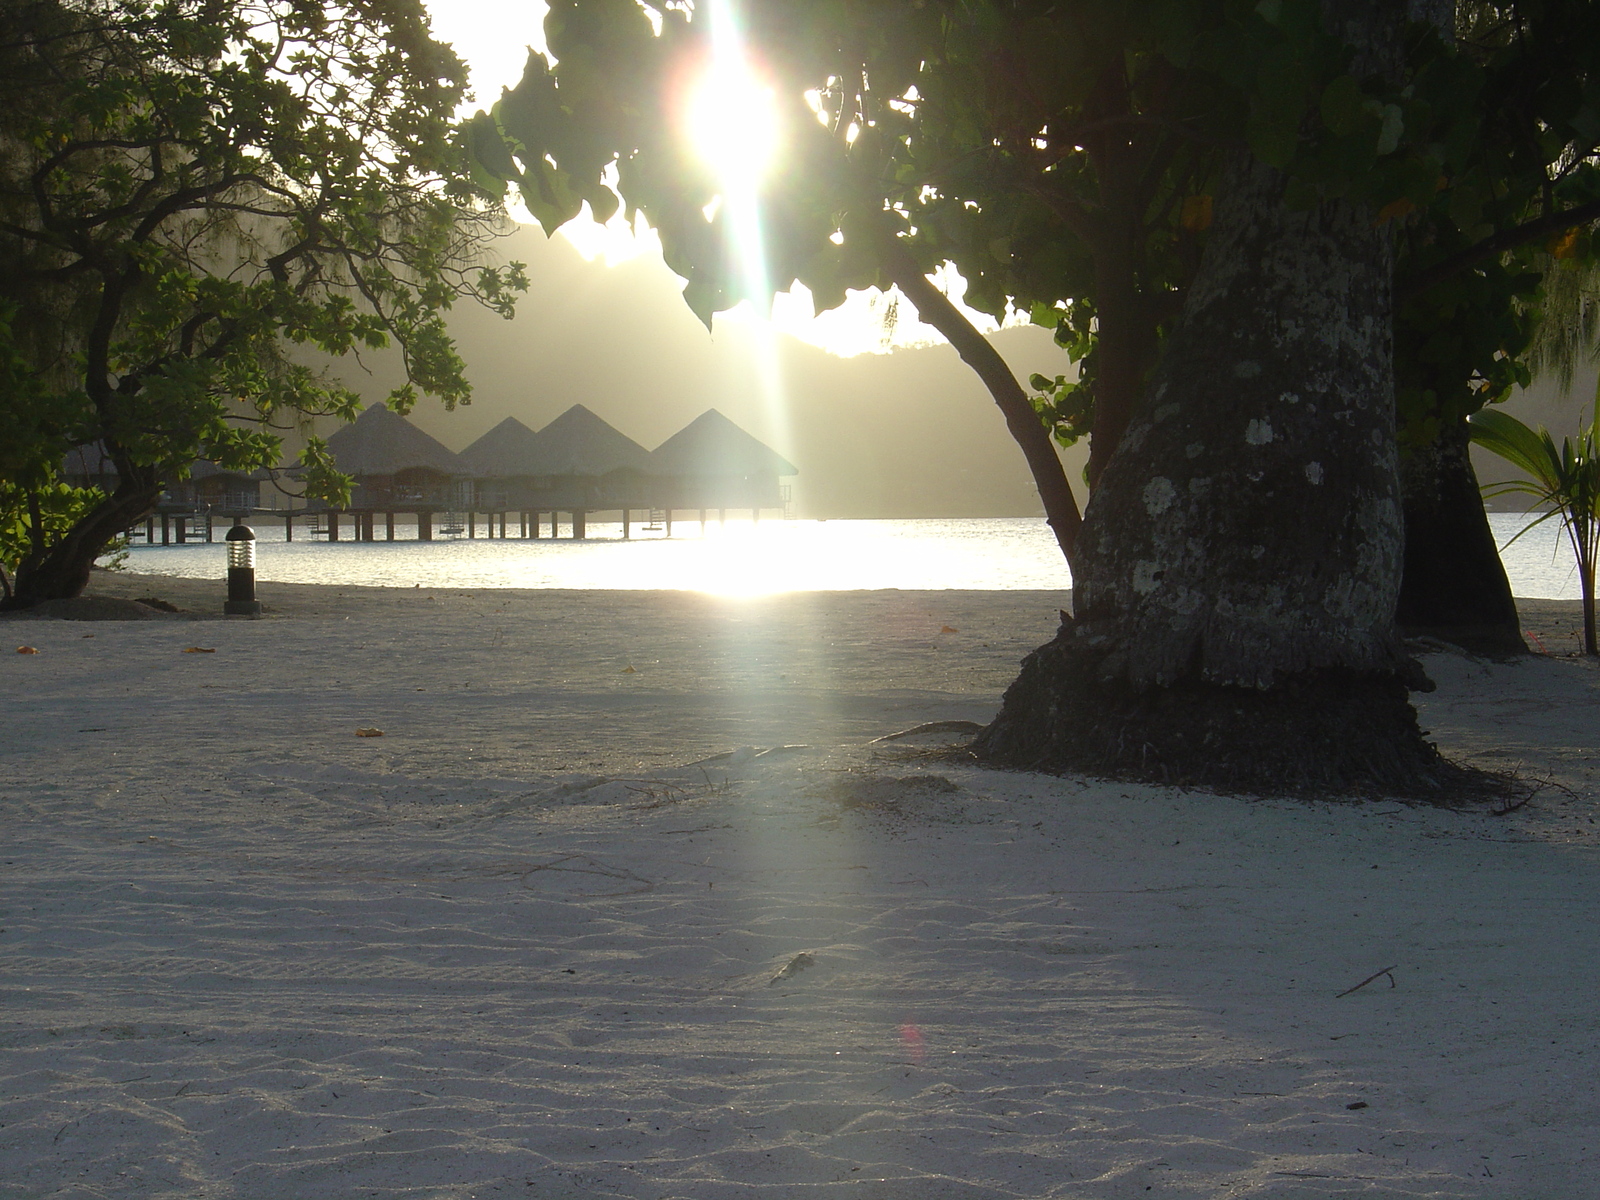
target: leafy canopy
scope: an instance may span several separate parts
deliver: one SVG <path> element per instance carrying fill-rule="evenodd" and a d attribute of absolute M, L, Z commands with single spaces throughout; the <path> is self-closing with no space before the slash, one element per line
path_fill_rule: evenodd
<path fill-rule="evenodd" d="M 313 416 L 352 418 L 360 409 L 358 395 L 305 365 L 318 357 L 394 345 L 402 354 L 409 381 L 388 398 L 402 412 L 424 391 L 453 407 L 471 396 L 442 315 L 459 298 L 470 297 L 509 315 L 524 272 L 476 265 L 496 228 L 496 210 L 474 186 L 450 118 L 464 93 L 465 68 L 451 50 L 432 39 L 420 0 L 8 0 L 0 14 L 0 295 L 9 308 L 3 350 L 32 383 L 0 393 L 0 428 L 27 431 L 0 463 L 5 479 L 24 488 L 47 485 L 70 445 L 102 442 L 135 509 L 153 502 L 163 479 L 182 476 L 198 455 L 234 470 L 276 466 L 285 427 Z M 314 438 L 305 456 L 311 490 L 335 498 L 347 486 Z"/>
<path fill-rule="evenodd" d="M 1364 62 L 1323 26 L 1317 0 L 1141 0 L 1110 6 L 1090 0 L 846 0 L 804 5 L 752 0 L 736 6 L 748 41 L 782 105 L 784 154 L 760 198 L 771 288 L 803 282 L 823 310 L 842 302 L 847 289 L 888 285 L 872 235 L 886 230 L 928 270 L 952 261 L 967 281 L 966 303 L 997 317 L 1018 309 L 1054 331 L 1078 370 L 1034 379 L 1040 415 L 1067 444 L 1091 430 L 1103 354 L 1131 323 L 1136 385 L 1150 367 L 1198 264 L 1222 152 L 1242 145 L 1286 173 L 1293 205 L 1352 198 L 1402 233 L 1402 274 L 1418 281 L 1401 340 L 1417 367 L 1404 373 L 1408 417 L 1420 433 L 1445 396 L 1462 413 L 1518 383 L 1527 321 L 1514 302 L 1531 299 L 1538 278 L 1487 255 L 1469 287 L 1438 289 L 1427 272 L 1460 273 L 1459 256 L 1527 220 L 1536 195 L 1570 209 L 1589 195 L 1593 167 L 1582 139 L 1589 85 L 1539 90 L 1528 82 L 1550 52 L 1581 82 L 1598 39 L 1570 37 L 1575 19 L 1587 32 L 1595 14 L 1570 0 L 1522 6 L 1519 32 L 1484 16 L 1456 42 L 1423 25 L 1409 28 L 1389 63 Z M 661 236 L 668 264 L 687 281 L 684 298 L 703 320 L 744 298 L 749 285 L 736 266 L 729 213 L 711 206 L 720 184 L 692 154 L 677 120 L 675 99 L 710 52 L 705 19 L 663 0 L 554 0 L 546 26 L 553 59 L 531 56 L 523 80 L 470 126 L 484 186 L 510 179 L 548 231 L 590 206 L 598 219 L 642 214 Z"/>

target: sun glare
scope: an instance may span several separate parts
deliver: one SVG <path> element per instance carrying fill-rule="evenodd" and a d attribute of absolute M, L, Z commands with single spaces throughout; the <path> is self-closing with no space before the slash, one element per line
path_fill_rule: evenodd
<path fill-rule="evenodd" d="M 685 110 L 686 133 L 698 156 L 714 172 L 720 186 L 730 192 L 747 194 L 755 191 L 776 157 L 779 127 L 775 90 L 735 48 L 730 51 L 718 46 L 703 76 L 691 87 Z"/>

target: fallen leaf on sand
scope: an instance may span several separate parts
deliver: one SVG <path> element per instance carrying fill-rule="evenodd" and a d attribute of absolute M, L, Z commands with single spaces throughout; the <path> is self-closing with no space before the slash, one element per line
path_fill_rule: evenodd
<path fill-rule="evenodd" d="M 358 728 L 355 732 L 355 736 L 360 737 L 381 737 L 385 735 L 383 730 L 373 727 Z"/>
<path fill-rule="evenodd" d="M 813 955 L 803 952 L 794 956 L 768 983 L 769 987 L 790 979 L 814 965 L 816 960 Z"/>
<path fill-rule="evenodd" d="M 624 667 L 621 673 L 637 673 L 635 668 L 631 665 Z"/>
<path fill-rule="evenodd" d="M 81 635 L 81 638 L 86 639 L 90 639 L 95 637 L 96 635 L 89 633 L 87 634 Z"/>
<path fill-rule="evenodd" d="M 949 625 L 943 625 L 941 628 L 940 633 L 946 634 L 959 632 L 959 630 Z"/>
<path fill-rule="evenodd" d="M 40 653 L 37 649 L 31 646 L 23 645 L 16 648 L 16 654 L 24 654 L 31 655 Z"/>
<path fill-rule="evenodd" d="M 207 648 L 196 646 L 191 646 L 184 649 L 182 652 L 188 654 L 206 654 L 215 653 L 215 648 Z"/>

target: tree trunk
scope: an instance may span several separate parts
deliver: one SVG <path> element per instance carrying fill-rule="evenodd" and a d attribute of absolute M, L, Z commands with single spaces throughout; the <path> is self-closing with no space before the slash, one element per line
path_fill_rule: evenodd
<path fill-rule="evenodd" d="M 1366 210 L 1338 201 L 1304 213 L 1285 208 L 1281 174 L 1238 151 L 1226 168 L 1212 233 L 1183 315 L 1143 403 L 1089 502 L 1076 552 L 1074 610 L 1055 640 L 1030 656 L 977 747 L 986 758 L 1025 767 L 1070 768 L 1237 789 L 1425 792 L 1442 771 L 1436 752 L 1422 738 L 1407 696 L 1408 683 L 1426 685 L 1402 648 L 1394 623 L 1402 550 L 1400 494 L 1394 433 L 1389 244 Z"/>
<path fill-rule="evenodd" d="M 1465 420 L 1449 424 L 1431 446 L 1407 456 L 1402 463 L 1405 536 L 1403 578 L 1396 617 L 1405 635 L 1434 637 L 1483 655 L 1511 655 L 1525 653 L 1515 601 L 1490 528 L 1469 453 L 1470 432 Z"/>
<path fill-rule="evenodd" d="M 1145 377 L 1156 341 L 1156 328 L 1147 311 L 1148 299 L 1142 296 L 1137 285 L 1133 241 L 1143 230 L 1122 227 L 1130 222 L 1108 222 L 1107 244 L 1099 247 L 1096 256 L 1098 339 L 1094 393 L 1094 414 L 1086 476 L 1091 493 L 1098 486 L 1105 469 L 1120 444 L 1143 392 Z"/>
<path fill-rule="evenodd" d="M 30 608 L 47 600 L 77 597 L 87 587 L 94 563 L 114 538 L 148 515 L 158 502 L 162 489 L 160 483 L 149 480 L 124 480 L 111 495 L 89 512 L 57 543 L 23 559 L 17 570 L 11 595 L 0 602 L 0 609 L 17 610 Z"/>

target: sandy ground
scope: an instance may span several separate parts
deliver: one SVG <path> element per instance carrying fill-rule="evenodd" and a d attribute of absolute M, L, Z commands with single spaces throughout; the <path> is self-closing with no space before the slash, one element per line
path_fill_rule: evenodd
<path fill-rule="evenodd" d="M 1432 653 L 1423 721 L 1449 754 L 1546 783 L 1530 805 L 1502 816 L 1382 803 L 1298 804 L 982 770 L 872 738 L 928 720 L 987 720 L 1022 654 L 1052 633 L 1059 596 L 1041 593 L 842 593 L 737 601 L 667 593 L 342 591 L 271 585 L 269 619 L 0 623 L 0 1197 L 456 1197 L 932 1200 L 1015 1197 L 1489 1197 L 1588 1200 L 1598 1172 L 1600 671 L 1561 652 L 1509 664 Z M 214 584 L 112 576 L 96 590 L 214 610 Z M 1571 649 L 1576 605 L 1530 601 L 1524 619 L 1549 650 Z"/>

